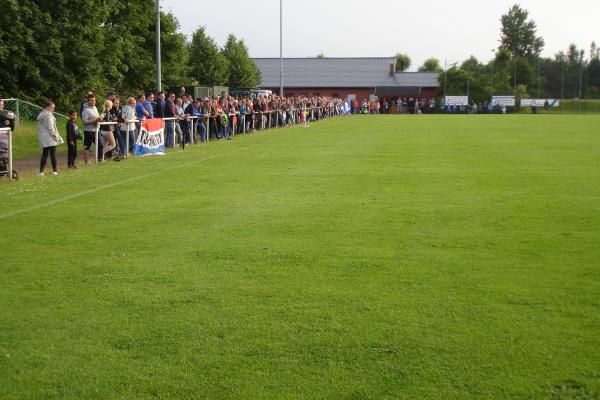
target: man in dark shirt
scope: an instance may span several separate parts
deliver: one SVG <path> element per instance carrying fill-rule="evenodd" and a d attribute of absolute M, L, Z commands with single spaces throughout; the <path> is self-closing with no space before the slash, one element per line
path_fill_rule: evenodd
<path fill-rule="evenodd" d="M 173 118 L 176 116 L 175 103 L 175 94 L 173 93 L 164 101 L 163 112 L 164 118 Z M 176 122 L 174 120 L 165 121 L 166 129 L 166 134 L 165 143 L 166 147 L 170 148 L 174 147 L 174 127 Z M 164 93 L 161 95 L 159 95 L 159 101 L 162 97 L 164 100 Z"/>
<path fill-rule="evenodd" d="M 157 118 L 164 118 L 165 116 L 165 93 L 161 91 L 157 95 L 154 107 L 154 117 Z"/>

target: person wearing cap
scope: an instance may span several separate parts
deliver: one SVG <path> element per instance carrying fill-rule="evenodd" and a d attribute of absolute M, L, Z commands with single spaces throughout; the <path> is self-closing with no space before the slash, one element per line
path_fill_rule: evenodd
<path fill-rule="evenodd" d="M 109 91 L 107 94 L 107 100 L 109 100 L 113 103 L 114 103 L 116 96 L 116 92 L 114 91 Z"/>

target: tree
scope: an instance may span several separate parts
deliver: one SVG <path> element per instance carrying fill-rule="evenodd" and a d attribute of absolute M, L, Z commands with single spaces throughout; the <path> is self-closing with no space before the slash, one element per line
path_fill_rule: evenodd
<path fill-rule="evenodd" d="M 472 74 L 480 73 L 484 72 L 485 67 L 478 61 L 476 57 L 472 56 L 471 57 L 463 62 L 461 66 L 461 69 L 468 71 Z"/>
<path fill-rule="evenodd" d="M 260 73 L 258 68 L 249 55 L 248 50 L 243 40 L 238 41 L 234 35 L 230 34 L 223 49 L 223 55 L 228 61 L 229 68 L 228 75 L 228 86 L 238 88 L 252 88 L 257 86 L 260 81 Z"/>
<path fill-rule="evenodd" d="M 578 48 L 576 44 L 572 43 L 569 47 L 569 48 L 566 55 L 566 59 L 569 64 L 574 65 L 582 64 L 584 61 L 585 50 L 581 49 L 582 50 L 578 49 Z"/>
<path fill-rule="evenodd" d="M 396 65 L 395 68 L 396 72 L 404 72 L 409 69 L 410 66 L 412 61 L 410 57 L 406 54 L 401 53 L 397 53 L 395 57 L 396 61 Z"/>
<path fill-rule="evenodd" d="M 600 50 L 599 50 L 595 41 L 592 41 L 591 45 L 590 46 L 590 53 L 589 57 L 590 61 L 594 60 L 595 59 L 599 59 L 600 57 Z"/>
<path fill-rule="evenodd" d="M 508 13 L 501 17 L 501 31 L 500 48 L 505 48 L 510 52 L 513 58 L 518 57 L 537 57 L 541 52 L 545 44 L 542 37 L 537 36 L 537 28 L 536 23 L 532 20 L 528 20 L 529 15 L 528 11 L 515 4 L 509 9 Z"/>
<path fill-rule="evenodd" d="M 428 58 L 418 70 L 420 72 L 434 72 L 439 73 L 443 71 L 443 69 L 440 64 L 439 60 L 435 58 Z"/>
<path fill-rule="evenodd" d="M 0 91 L 4 95 L 26 98 L 40 103 L 47 99 L 53 99 L 61 112 L 78 105 L 84 91 L 91 89 L 101 96 L 109 89 L 128 93 L 154 87 L 155 81 L 155 19 L 153 9 L 148 7 L 146 0 L 132 0 L 125 2 L 114 0 L 97 1 L 93 0 L 5 0 L 0 15 L 0 25 L 4 27 L 0 32 Z M 161 34 L 164 81 L 169 84 L 186 79 L 188 64 L 185 36 L 180 33 L 176 17 L 163 13 Z"/>
<path fill-rule="evenodd" d="M 193 34 L 190 46 L 190 64 L 192 77 L 198 81 L 198 83 L 205 85 L 224 85 L 228 79 L 228 61 L 221 52 L 214 39 L 207 35 L 204 26 L 197 29 Z"/>
<path fill-rule="evenodd" d="M 318 54 L 317 54 L 315 58 L 319 59 L 323 59 L 326 58 L 323 52 L 322 52 Z"/>

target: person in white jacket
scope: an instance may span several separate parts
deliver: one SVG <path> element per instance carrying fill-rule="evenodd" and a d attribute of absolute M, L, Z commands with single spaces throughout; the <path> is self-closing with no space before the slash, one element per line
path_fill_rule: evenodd
<path fill-rule="evenodd" d="M 58 176 L 56 154 L 56 146 L 63 144 L 64 142 L 58 131 L 56 120 L 54 115 L 55 105 L 53 102 L 48 102 L 45 109 L 37 116 L 38 132 L 38 139 L 40 148 L 42 148 L 42 154 L 40 164 L 40 171 L 39 176 L 44 176 L 44 171 L 48 155 L 50 155 L 51 162 L 53 170 L 52 175 Z"/>

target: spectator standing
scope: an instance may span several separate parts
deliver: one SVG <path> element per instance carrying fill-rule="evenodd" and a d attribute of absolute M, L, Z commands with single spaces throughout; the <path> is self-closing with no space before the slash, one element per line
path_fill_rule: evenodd
<path fill-rule="evenodd" d="M 88 103 L 88 99 L 90 95 L 94 95 L 92 91 L 86 91 L 84 95 L 83 101 L 81 102 L 80 107 L 79 114 L 80 118 L 82 118 L 82 114 L 84 109 L 87 105 Z"/>
<path fill-rule="evenodd" d="M 182 105 L 184 110 L 193 102 L 192 100 L 192 96 L 188 95 L 183 98 L 182 99 L 183 104 Z"/>
<path fill-rule="evenodd" d="M 97 125 L 101 120 L 96 105 L 96 98 L 94 94 L 89 94 L 87 103 L 82 112 L 82 116 L 84 135 L 84 143 L 83 150 L 84 160 L 86 164 L 89 164 L 90 156 L 90 149 L 93 143 L 96 147 L 96 151 L 101 152 L 103 147 L 100 137 L 96 145 L 95 141 Z"/>
<path fill-rule="evenodd" d="M 151 119 L 155 118 L 154 113 L 154 93 L 150 92 L 146 94 L 146 98 L 144 102 L 143 103 L 143 107 L 146 112 L 147 113 L 143 113 L 146 115 L 146 119 Z"/>
<path fill-rule="evenodd" d="M 109 91 L 107 94 L 107 95 L 106 99 L 109 100 L 114 104 L 116 97 L 116 92 L 112 91 Z"/>
<path fill-rule="evenodd" d="M 77 122 L 77 113 L 74 111 L 69 111 L 69 119 L 66 125 L 66 129 L 68 148 L 68 168 L 73 169 L 77 169 L 75 163 L 77 156 L 77 142 L 80 138 L 78 125 Z"/>
<path fill-rule="evenodd" d="M 103 140 L 106 145 L 102 154 L 102 162 L 105 158 L 105 155 L 115 149 L 116 147 L 115 139 L 113 133 L 114 128 L 113 125 L 102 125 L 101 129 Z M 104 102 L 102 115 L 100 117 L 104 123 L 116 122 L 116 119 L 114 119 L 110 112 L 113 108 L 113 104 L 109 99 Z"/>
<path fill-rule="evenodd" d="M 122 112 L 121 116 L 123 121 L 120 126 L 121 135 L 124 137 L 124 141 L 126 144 L 127 136 L 129 134 L 129 147 L 126 151 L 132 152 L 135 141 L 135 134 L 136 124 L 131 121 L 136 121 L 136 110 L 137 106 L 135 98 L 131 97 L 128 100 L 126 105 L 122 107 Z M 124 150 L 121 155 L 125 155 Z"/>
<path fill-rule="evenodd" d="M 156 99 L 153 105 L 154 111 L 154 118 L 165 118 L 165 93 L 161 91 L 157 95 Z"/>
<path fill-rule="evenodd" d="M 238 133 L 242 133 L 245 131 L 246 123 L 246 114 L 249 112 L 248 107 L 245 100 L 241 100 L 238 111 L 239 113 L 238 129 Z"/>
<path fill-rule="evenodd" d="M 145 95 L 141 94 L 143 95 L 138 96 L 138 100 L 135 108 L 136 116 L 139 121 L 149 118 L 150 114 L 149 113 L 144 106 L 146 99 Z"/>
<path fill-rule="evenodd" d="M 115 96 L 112 109 L 110 111 L 111 116 L 111 120 L 120 123 L 114 126 L 114 136 L 118 144 L 119 150 L 119 155 L 124 157 L 125 153 L 125 148 L 126 146 L 124 132 L 121 132 L 120 126 L 124 122 L 122 114 L 122 110 L 119 97 Z"/>
<path fill-rule="evenodd" d="M 37 116 L 38 132 L 38 137 L 39 145 L 42 150 L 42 154 L 40 164 L 40 172 L 37 176 L 45 176 L 44 171 L 48 156 L 50 156 L 53 171 L 51 175 L 58 176 L 56 154 L 56 146 L 64 143 L 63 139 L 60 137 L 56 123 L 56 119 L 54 115 L 55 105 L 53 102 L 48 102 L 44 110 Z"/>
<path fill-rule="evenodd" d="M 183 106 L 183 99 L 178 97 L 175 101 L 175 114 L 179 119 L 176 125 L 176 134 L 184 141 L 183 133 L 185 133 L 184 124 L 187 124 L 187 118 L 186 120 L 185 110 Z"/>
<path fill-rule="evenodd" d="M 207 136 L 206 128 L 204 124 L 204 120 L 207 116 L 204 112 L 201 106 L 202 101 L 199 97 L 191 104 L 188 107 L 185 111 L 186 115 L 198 117 L 196 121 L 196 126 L 200 133 L 202 142 L 206 142 Z M 191 123 L 194 123 L 193 119 Z"/>
<path fill-rule="evenodd" d="M 177 114 L 176 115 L 175 102 L 175 94 L 171 93 L 168 98 L 164 102 L 164 118 L 175 118 Z M 173 137 L 174 139 L 174 129 L 177 122 L 171 121 L 165 121 L 166 125 L 166 136 L 165 143 L 167 148 L 173 148 L 174 146 Z"/>

